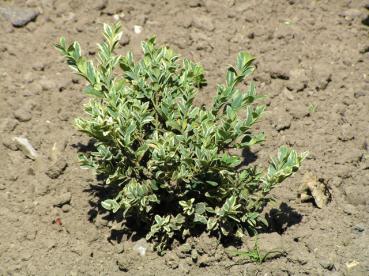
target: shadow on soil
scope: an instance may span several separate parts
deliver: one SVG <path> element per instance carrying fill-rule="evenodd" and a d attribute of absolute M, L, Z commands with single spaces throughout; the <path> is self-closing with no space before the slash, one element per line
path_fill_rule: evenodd
<path fill-rule="evenodd" d="M 277 232 L 281 234 L 287 230 L 287 229 L 293 225 L 300 223 L 303 217 L 303 216 L 294 209 L 289 206 L 285 203 L 281 203 L 279 207 L 280 208 L 275 208 L 271 209 L 269 213 L 266 216 L 269 226 L 266 230 L 268 230 L 265 232 Z"/>

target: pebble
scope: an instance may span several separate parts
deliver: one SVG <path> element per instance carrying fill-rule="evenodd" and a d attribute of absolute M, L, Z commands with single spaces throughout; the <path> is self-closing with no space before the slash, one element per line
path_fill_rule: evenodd
<path fill-rule="evenodd" d="M 129 44 L 130 42 L 130 35 L 126 32 L 124 32 L 119 42 L 121 46 L 125 46 Z"/>
<path fill-rule="evenodd" d="M 139 34 L 143 31 L 143 27 L 138 25 L 134 25 L 133 28 L 133 30 L 135 34 Z"/>
<path fill-rule="evenodd" d="M 210 32 L 214 30 L 215 28 L 212 21 L 210 17 L 194 17 L 192 21 L 192 25 L 197 28 L 204 31 L 208 31 Z"/>
<path fill-rule="evenodd" d="M 38 156 L 37 152 L 36 151 L 27 138 L 23 137 L 14 137 L 13 139 L 17 144 L 18 149 L 19 149 L 29 158 L 33 160 L 35 160 Z"/>
<path fill-rule="evenodd" d="M 40 13 L 36 10 L 28 8 L 14 7 L 0 7 L 0 14 L 2 14 L 7 20 L 11 22 L 11 24 L 15 27 L 21 27 L 25 26 L 30 22 L 35 20 L 39 14 Z"/>
<path fill-rule="evenodd" d="M 133 249 L 133 251 L 137 252 L 141 257 L 145 256 L 146 252 L 149 248 L 150 245 L 148 243 L 145 239 L 139 239 L 134 245 L 132 249 Z"/>
<path fill-rule="evenodd" d="M 55 162 L 51 164 L 51 165 L 45 173 L 46 173 L 47 177 L 48 175 L 51 179 L 55 179 L 62 175 L 64 171 L 67 167 L 68 165 L 65 159 L 64 158 L 60 158 Z"/>

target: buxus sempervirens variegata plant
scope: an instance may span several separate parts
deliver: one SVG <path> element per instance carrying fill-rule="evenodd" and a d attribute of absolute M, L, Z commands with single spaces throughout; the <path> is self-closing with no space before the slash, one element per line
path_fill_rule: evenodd
<path fill-rule="evenodd" d="M 154 37 L 142 43 L 143 57 L 137 62 L 130 51 L 126 56 L 115 55 L 114 50 L 121 38 L 120 25 L 111 26 L 104 24 L 104 42 L 98 45 L 97 65 L 83 56 L 78 42 L 67 45 L 63 37 L 56 46 L 66 58 L 69 65 L 89 83 L 84 92 L 92 97 L 85 107 L 86 118 L 76 118 L 76 127 L 94 139 L 96 150 L 80 156 L 82 166 L 93 169 L 106 180 L 107 189 L 112 186 L 119 191 L 114 198 L 105 199 L 101 204 L 105 209 L 122 213 L 125 218 L 134 217 L 147 231 L 147 239 L 154 241 L 158 250 L 164 249 L 173 238 L 184 239 L 191 234 L 203 231 L 222 237 L 232 235 L 241 236 L 246 233 L 254 233 L 264 220 L 260 214 L 268 199 L 268 193 L 279 183 L 298 169 L 305 156 L 285 147 L 281 147 L 276 158 L 272 159 L 266 173 L 255 167 L 243 167 L 241 156 L 230 153 L 230 149 L 245 149 L 263 141 L 263 133 L 252 134 L 250 130 L 264 112 L 264 106 L 253 103 L 261 97 L 256 94 L 254 84 L 250 83 L 246 92 L 237 88 L 254 70 L 253 57 L 244 52 L 238 54 L 235 66 L 227 69 L 225 83 L 218 86 L 211 108 L 193 105 L 194 98 L 205 82 L 203 68 L 187 59 L 181 59 L 169 48 L 156 46 Z"/>

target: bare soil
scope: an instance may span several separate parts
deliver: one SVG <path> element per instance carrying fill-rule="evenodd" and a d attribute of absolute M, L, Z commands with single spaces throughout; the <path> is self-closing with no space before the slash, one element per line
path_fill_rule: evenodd
<path fill-rule="evenodd" d="M 0 17 L 0 275 L 153 275 L 369 275 L 369 32 L 368 2 L 355 0 L 258 0 L 192 1 L 170 0 L 165 1 L 81 0 L 13 0 L 0 2 L 0 7 L 28 7 L 40 13 L 35 20 L 22 27 L 13 28 L 7 17 Z M 266 131 L 267 142 L 246 157 L 249 162 L 264 164 L 269 156 L 275 154 L 277 147 L 285 144 L 311 153 L 298 173 L 273 191 L 276 200 L 265 212 L 272 226 L 259 237 L 260 249 L 281 251 L 262 264 L 246 263 L 227 254 L 235 245 L 219 244 L 215 239 L 203 236 L 189 240 L 185 245 L 176 245 L 162 257 L 148 249 L 142 258 L 134 249 L 138 245 L 147 246 L 142 240 L 122 234 L 117 223 L 98 207 L 104 192 L 92 172 L 79 169 L 77 152 L 89 149 L 88 139 L 73 128 L 73 119 L 82 114 L 82 104 L 88 99 L 81 91 L 84 85 L 70 70 L 53 46 L 61 35 L 80 42 L 90 57 L 95 54 L 95 43 L 99 41 L 103 22 L 111 23 L 117 18 L 122 21 L 125 31 L 122 51 L 132 50 L 137 55 L 140 51 L 140 41 L 155 34 L 159 42 L 173 47 L 179 53 L 203 64 L 206 69 L 209 86 L 200 93 L 199 103 L 208 103 L 215 90 L 215 84 L 223 82 L 226 66 L 232 63 L 240 50 L 246 50 L 257 57 L 257 71 L 254 78 L 259 92 L 267 96 L 268 111 L 257 127 Z M 330 202 L 320 209 L 312 202 L 301 202 L 298 192 L 306 173 L 312 174 L 330 193 Z M 12 141 L 18 136 L 25 136 L 39 154 L 34 161 Z M 237 248 L 246 249 L 253 242 L 248 238 Z M 140 35 L 134 32 L 134 25 L 143 26 Z"/>

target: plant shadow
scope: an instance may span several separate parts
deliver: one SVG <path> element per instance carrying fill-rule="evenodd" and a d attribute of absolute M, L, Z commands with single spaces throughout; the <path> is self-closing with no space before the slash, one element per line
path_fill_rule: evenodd
<path fill-rule="evenodd" d="M 280 208 L 274 208 L 269 211 L 270 212 L 266 214 L 266 219 L 269 225 L 265 230 L 267 230 L 264 232 L 277 232 L 281 234 L 287 230 L 290 227 L 301 222 L 303 217 L 303 216 L 294 209 L 287 204 L 285 203 L 281 203 L 279 207 Z"/>
<path fill-rule="evenodd" d="M 249 148 L 245 148 L 242 150 L 242 154 L 243 160 L 241 164 L 241 166 L 245 166 L 245 167 L 252 163 L 256 161 L 258 157 L 257 156 L 255 153 L 251 152 Z"/>

